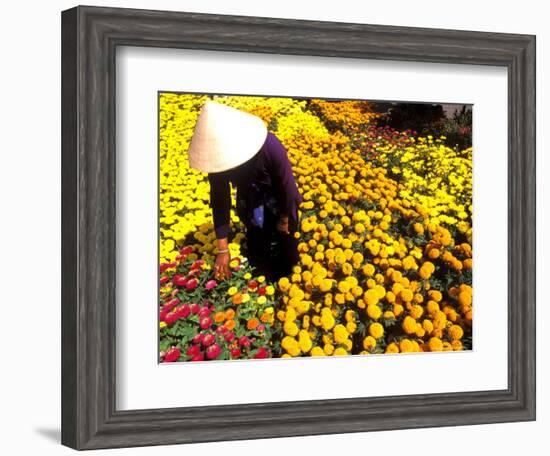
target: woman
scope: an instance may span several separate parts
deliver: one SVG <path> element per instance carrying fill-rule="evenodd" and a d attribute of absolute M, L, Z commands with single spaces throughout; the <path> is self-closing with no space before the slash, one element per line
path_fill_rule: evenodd
<path fill-rule="evenodd" d="M 189 149 L 189 161 L 192 168 L 208 173 L 210 185 L 210 203 L 213 213 L 213 222 L 218 244 L 218 249 L 214 269 L 215 278 L 222 279 L 230 275 L 229 264 L 231 259 L 228 247 L 231 202 L 230 185 L 236 188 L 236 211 L 246 230 L 246 255 L 251 265 L 272 281 L 290 273 L 293 265 L 298 261 L 297 242 L 294 235 L 298 228 L 298 207 L 302 199 L 295 182 L 286 149 L 274 133 L 268 131 L 261 118 L 222 104 L 207 100 L 198 118 Z"/>

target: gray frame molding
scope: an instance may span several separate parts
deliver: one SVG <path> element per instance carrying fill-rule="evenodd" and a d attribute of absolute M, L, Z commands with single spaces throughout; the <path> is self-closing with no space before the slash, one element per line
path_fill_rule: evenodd
<path fill-rule="evenodd" d="M 62 12 L 62 428 L 62 443 L 76 449 L 89 449 L 293 436 L 535 420 L 535 246 L 535 36 L 525 35 L 400 27 L 256 17 L 93 7 L 78 7 Z M 115 48 L 119 45 L 379 59 L 502 66 L 508 69 L 509 104 L 508 189 L 508 389 L 504 390 L 362 398 L 120 411 L 115 408 L 115 117 Z"/>

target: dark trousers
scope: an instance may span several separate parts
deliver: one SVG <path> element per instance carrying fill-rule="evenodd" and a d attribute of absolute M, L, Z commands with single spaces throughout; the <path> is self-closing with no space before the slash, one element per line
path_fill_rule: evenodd
<path fill-rule="evenodd" d="M 284 276 L 290 275 L 292 271 L 292 267 L 298 262 L 299 256 L 297 248 L 298 244 L 298 240 L 294 238 L 294 232 L 289 223 L 289 228 L 290 234 L 279 232 L 275 227 L 261 228 L 254 226 L 247 227 L 246 234 L 246 246 L 245 253 L 252 267 L 254 267 L 257 275 L 265 275 L 268 280 L 275 281 Z"/>

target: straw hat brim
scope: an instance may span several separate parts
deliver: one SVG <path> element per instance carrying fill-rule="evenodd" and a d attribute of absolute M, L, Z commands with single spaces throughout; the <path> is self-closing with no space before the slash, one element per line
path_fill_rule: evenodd
<path fill-rule="evenodd" d="M 189 163 L 191 167 L 201 172 L 210 173 L 222 172 L 236 167 L 251 159 L 260 149 L 266 140 L 268 130 L 263 120 L 257 116 L 223 104 L 208 100 L 204 104 L 198 117 L 188 151 Z"/>

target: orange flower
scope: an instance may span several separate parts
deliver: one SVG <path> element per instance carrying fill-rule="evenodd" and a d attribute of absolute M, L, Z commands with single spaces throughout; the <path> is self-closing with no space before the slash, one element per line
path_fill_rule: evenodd
<path fill-rule="evenodd" d="M 235 317 L 235 313 L 234 309 L 230 308 L 225 311 L 225 318 L 228 320 L 233 319 Z"/>
<path fill-rule="evenodd" d="M 242 303 L 243 301 L 243 295 L 240 293 L 236 293 L 232 298 L 232 300 L 233 304 L 237 305 Z"/>
<path fill-rule="evenodd" d="M 225 313 L 220 311 L 221 312 L 216 312 L 214 316 L 214 320 L 216 323 L 220 323 L 224 321 L 225 319 Z"/>
<path fill-rule="evenodd" d="M 255 328 L 259 325 L 259 321 L 257 318 L 253 318 L 247 321 L 247 329 L 252 330 L 257 329 Z"/>
<path fill-rule="evenodd" d="M 261 321 L 265 323 L 269 321 L 270 317 L 270 314 L 266 312 L 265 312 L 260 316 Z"/>
<path fill-rule="evenodd" d="M 231 319 L 225 321 L 224 325 L 228 330 L 232 330 L 234 329 L 236 324 L 235 320 Z"/>

